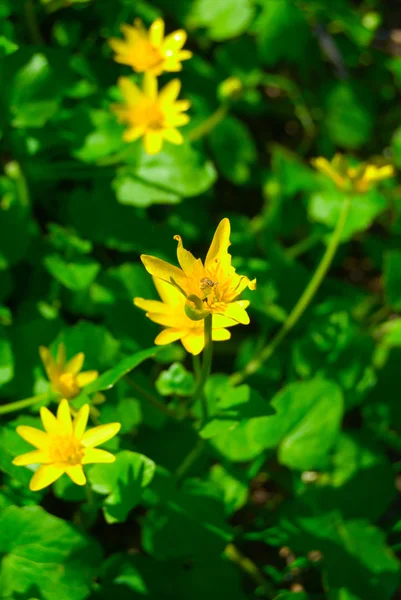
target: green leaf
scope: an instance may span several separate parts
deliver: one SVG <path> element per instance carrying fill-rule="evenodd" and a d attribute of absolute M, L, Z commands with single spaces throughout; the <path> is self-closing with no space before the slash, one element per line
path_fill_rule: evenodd
<path fill-rule="evenodd" d="M 193 393 L 195 385 L 194 376 L 186 370 L 182 364 L 175 362 L 166 371 L 162 371 L 156 381 L 156 390 L 163 396 L 175 395 L 182 396 L 189 396 Z"/>
<path fill-rule="evenodd" d="M 208 37 L 213 40 L 220 41 L 234 37 L 246 31 L 252 18 L 254 10 L 252 0 L 220 0 L 217 3 L 212 0 L 194 0 L 190 13 L 187 18 L 187 27 L 190 29 L 203 27 L 208 29 Z"/>
<path fill-rule="evenodd" d="M 95 324 L 87 321 L 81 321 L 72 327 L 63 329 L 54 341 L 52 347 L 54 355 L 60 341 L 65 344 L 67 351 L 67 357 L 70 358 L 74 355 L 80 352 L 84 352 L 85 356 L 84 370 L 92 369 L 103 370 L 116 362 L 118 355 L 120 344 L 104 326 Z"/>
<path fill-rule="evenodd" d="M 130 205 L 138 207 L 146 207 L 155 204 L 176 204 L 181 201 L 181 197 L 174 192 L 160 188 L 156 185 L 139 180 L 136 175 L 136 169 L 129 167 L 121 167 L 117 172 L 117 176 L 113 179 L 112 186 L 115 191 L 117 199 L 122 205 Z"/>
<path fill-rule="evenodd" d="M 217 164 L 224 176 L 235 184 L 241 185 L 249 181 L 251 174 L 251 166 L 257 161 L 257 153 L 255 144 L 249 131 L 243 123 L 234 117 L 228 117 L 214 128 L 209 137 L 209 142 Z"/>
<path fill-rule="evenodd" d="M 93 490 L 97 493 L 108 496 L 104 501 L 103 510 L 107 523 L 123 522 L 125 521 L 131 509 L 137 505 L 141 500 L 143 488 L 149 485 L 153 477 L 156 466 L 154 462 L 142 454 L 126 450 L 117 454 L 115 463 L 108 465 L 96 465 L 89 471 L 89 479 Z"/>
<path fill-rule="evenodd" d="M 14 359 L 10 342 L 9 343 L 8 337 L 0 326 L 0 387 L 12 379 L 14 374 Z"/>
<path fill-rule="evenodd" d="M 397 310 L 401 310 L 401 251 L 395 250 L 386 253 L 384 263 L 384 273 L 385 291 L 388 304 L 393 308 Z"/>
<path fill-rule="evenodd" d="M 101 268 L 99 263 L 88 257 L 81 257 L 68 261 L 58 254 L 54 254 L 44 257 L 44 264 L 49 273 L 58 281 L 70 290 L 77 291 L 86 289 L 96 278 Z"/>
<path fill-rule="evenodd" d="M 100 377 L 85 387 L 85 394 L 90 394 L 112 388 L 122 377 L 134 369 L 145 360 L 154 356 L 159 351 L 159 347 L 155 347 L 137 352 L 131 356 L 124 359 L 111 369 L 102 374 Z"/>
<path fill-rule="evenodd" d="M 92 586 L 92 579 L 96 575 L 101 555 L 100 547 L 94 541 L 90 541 L 66 522 L 49 514 L 41 507 L 10 507 L 3 510 L 0 519 L 0 552 L 2 559 L 0 570 L 0 587 L 3 598 L 15 597 L 29 592 L 31 598 L 33 591 L 44 600 L 83 600 L 88 597 Z"/>

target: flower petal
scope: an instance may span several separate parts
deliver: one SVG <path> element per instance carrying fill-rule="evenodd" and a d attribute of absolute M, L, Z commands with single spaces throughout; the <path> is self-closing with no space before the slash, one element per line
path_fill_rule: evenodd
<path fill-rule="evenodd" d="M 52 434 L 58 433 L 60 428 L 58 421 L 54 415 L 54 414 L 49 411 L 46 407 L 41 407 L 40 411 L 40 415 L 43 426 L 47 433 Z"/>
<path fill-rule="evenodd" d="M 167 305 L 162 302 L 155 300 L 147 300 L 142 298 L 134 298 L 134 305 L 148 312 L 162 313 L 167 311 L 168 309 Z M 170 284 L 164 284 L 170 288 L 175 289 Z M 180 293 L 177 291 L 178 295 Z"/>
<path fill-rule="evenodd" d="M 75 375 L 80 372 L 83 366 L 85 358 L 84 352 L 80 352 L 69 360 L 66 365 L 64 371 L 72 374 Z"/>
<path fill-rule="evenodd" d="M 157 48 L 162 44 L 164 37 L 164 33 L 165 27 L 164 20 L 158 17 L 152 24 L 149 29 L 149 39 L 152 45 Z"/>
<path fill-rule="evenodd" d="M 74 435 L 78 440 L 81 439 L 84 434 L 87 425 L 90 409 L 89 404 L 84 404 L 80 409 L 74 419 L 73 424 L 73 429 Z"/>
<path fill-rule="evenodd" d="M 197 355 L 203 350 L 204 346 L 204 333 L 202 329 L 200 329 L 199 333 L 191 333 L 183 337 L 181 341 L 184 347 L 189 353 L 193 355 Z"/>
<path fill-rule="evenodd" d="M 165 129 L 163 132 L 163 136 L 165 140 L 176 145 L 181 145 L 184 141 L 184 139 L 182 135 L 177 129 L 171 128 L 169 129 Z"/>
<path fill-rule="evenodd" d="M 171 51 L 175 52 L 183 47 L 187 39 L 187 33 L 183 29 L 173 32 L 166 36 L 164 41 L 163 48 L 164 51 Z"/>
<path fill-rule="evenodd" d="M 96 446 L 104 443 L 113 437 L 117 434 L 121 427 L 121 423 L 109 423 L 111 424 L 102 425 L 91 429 L 85 432 L 83 436 L 81 441 L 83 446 L 88 448 Z"/>
<path fill-rule="evenodd" d="M 51 379 L 56 367 L 54 359 L 49 350 L 49 349 L 43 346 L 39 346 L 39 353 L 46 372 L 48 378 Z"/>
<path fill-rule="evenodd" d="M 221 328 L 223 329 L 217 329 L 212 331 L 212 337 L 213 341 L 225 341 L 231 338 L 231 334 L 227 329 Z"/>
<path fill-rule="evenodd" d="M 36 450 L 18 456 L 13 459 L 12 464 L 19 466 L 25 466 L 35 464 L 46 463 L 50 462 L 50 458 L 48 453 L 42 450 Z"/>
<path fill-rule="evenodd" d="M 66 468 L 65 472 L 76 485 L 81 485 L 79 486 L 85 485 L 86 481 L 86 478 L 83 470 L 82 465 L 78 464 L 76 465 L 70 466 Z"/>
<path fill-rule="evenodd" d="M 221 314 L 238 322 L 242 324 L 249 324 L 250 320 L 248 315 L 244 308 L 237 302 L 232 302 L 227 304 Z"/>
<path fill-rule="evenodd" d="M 187 284 L 187 280 L 183 271 L 177 267 L 168 263 L 167 262 L 155 257 L 144 254 L 140 257 L 146 269 L 151 275 L 168 283 L 173 285 L 175 281 L 184 291 Z"/>
<path fill-rule="evenodd" d="M 144 135 L 144 147 L 147 154 L 152 155 L 156 154 L 160 152 L 162 148 L 163 139 L 163 135 L 161 130 L 152 130 L 148 129 Z"/>
<path fill-rule="evenodd" d="M 56 362 L 62 371 L 66 362 L 66 347 L 65 345 L 62 341 L 58 346 L 57 354 L 56 358 Z"/>
<path fill-rule="evenodd" d="M 46 450 L 49 446 L 50 441 L 48 434 L 43 431 L 30 426 L 21 425 L 16 428 L 16 432 L 26 441 L 33 446 L 41 450 Z"/>
<path fill-rule="evenodd" d="M 60 427 L 61 431 L 66 434 L 72 434 L 73 429 L 72 428 L 72 422 L 70 408 L 68 401 L 66 399 L 62 399 L 58 407 L 57 413 L 57 417 Z"/>
<path fill-rule="evenodd" d="M 123 137 L 124 141 L 128 142 L 132 142 L 138 139 L 143 135 L 145 130 L 143 126 L 141 125 L 137 125 L 139 126 L 133 126 L 128 129 L 123 133 Z"/>
<path fill-rule="evenodd" d="M 197 271 L 200 271 L 204 268 L 200 259 L 196 259 L 191 252 L 187 251 L 183 246 L 181 237 L 175 234 L 174 239 L 178 241 L 177 250 L 177 255 L 178 261 L 180 265 L 186 276 L 186 277 L 190 278 L 197 275 Z"/>
<path fill-rule="evenodd" d="M 155 277 L 152 277 L 155 286 L 159 295 L 164 303 L 169 306 L 169 308 L 183 305 L 184 297 L 182 293 L 173 285 Z M 182 273 L 182 271 L 179 272 Z"/>
<path fill-rule="evenodd" d="M 206 257 L 205 264 L 206 269 L 211 262 L 219 262 L 226 257 L 228 252 L 228 248 L 230 245 L 230 222 L 228 218 L 224 218 L 219 224 L 215 232 L 213 239 Z"/>
<path fill-rule="evenodd" d="M 162 89 L 159 94 L 159 101 L 162 105 L 169 104 L 173 104 L 178 97 L 181 89 L 181 83 L 179 79 L 175 79 L 166 84 Z"/>
<path fill-rule="evenodd" d="M 76 381 L 79 387 L 82 388 L 94 381 L 98 378 L 99 374 L 97 371 L 93 370 L 89 371 L 85 371 L 80 373 L 76 376 Z"/>
<path fill-rule="evenodd" d="M 120 77 L 118 80 L 118 86 L 128 105 L 136 105 L 138 101 L 142 97 L 142 93 L 139 87 L 135 84 L 129 79 L 125 77 Z"/>
<path fill-rule="evenodd" d="M 116 459 L 114 455 L 104 450 L 95 448 L 90 448 L 86 450 L 84 456 L 82 460 L 82 464 L 110 463 L 114 463 Z"/>
<path fill-rule="evenodd" d="M 184 336 L 188 333 L 188 329 L 180 329 L 171 327 L 166 329 L 159 333 L 159 334 L 155 339 L 155 345 L 164 345 L 169 344 L 178 340 Z"/>
<path fill-rule="evenodd" d="M 38 468 L 32 478 L 30 482 L 29 487 L 31 491 L 37 491 L 42 489 L 50 485 L 65 473 L 64 468 L 58 467 L 52 464 L 48 465 L 43 465 Z"/>
<path fill-rule="evenodd" d="M 144 74 L 143 85 L 143 92 L 148 98 L 156 100 L 158 95 L 158 88 L 157 79 L 152 73 L 151 75 L 149 72 Z"/>

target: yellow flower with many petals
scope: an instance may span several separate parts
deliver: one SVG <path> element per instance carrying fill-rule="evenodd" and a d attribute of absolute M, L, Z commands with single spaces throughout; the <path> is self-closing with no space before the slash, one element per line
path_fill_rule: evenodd
<path fill-rule="evenodd" d="M 155 345 L 164 345 L 180 340 L 187 351 L 195 356 L 204 349 L 204 329 L 203 320 L 195 321 L 189 318 L 185 312 L 185 298 L 179 290 L 170 284 L 157 278 L 152 278 L 162 301 L 134 298 L 134 304 L 147 312 L 146 316 L 152 321 L 166 327 L 155 339 Z M 225 328 L 237 325 L 237 321 L 221 315 L 215 315 L 212 324 L 212 341 L 224 341 L 230 339 L 231 333 Z M 244 309 L 249 305 L 249 301 L 239 301 L 240 306 Z"/>
<path fill-rule="evenodd" d="M 244 305 L 239 299 L 241 292 L 248 288 L 252 290 L 256 289 L 256 280 L 251 281 L 245 276 L 238 275 L 231 263 L 231 256 L 228 252 L 230 232 L 230 221 L 226 218 L 220 222 L 215 233 L 204 263 L 200 259 L 196 259 L 191 253 L 183 248 L 181 237 L 177 235 L 174 239 L 178 240 L 177 256 L 181 269 L 158 258 L 142 254 L 141 259 L 148 272 L 154 277 L 172 285 L 186 297 L 185 312 L 192 318 L 201 319 L 210 314 L 221 315 L 242 324 L 249 324 L 249 318 Z"/>
<path fill-rule="evenodd" d="M 163 19 L 157 18 L 147 32 L 140 19 L 136 19 L 133 26 L 123 24 L 121 28 L 126 40 L 111 38 L 108 43 L 116 53 L 114 60 L 119 63 L 130 66 L 138 73 L 150 73 L 157 76 L 164 72 L 179 72 L 182 68 L 181 62 L 192 57 L 192 52 L 182 49 L 188 36 L 184 30 L 178 30 L 164 37 L 165 25 Z"/>
<path fill-rule="evenodd" d="M 66 349 L 64 343 L 59 343 L 56 360 L 53 357 L 48 348 L 41 346 L 39 349 L 40 356 L 43 363 L 49 380 L 54 392 L 64 398 L 70 399 L 75 397 L 80 393 L 81 389 L 93 381 L 98 378 L 98 372 L 93 370 L 81 372 L 85 357 L 84 353 L 79 353 L 66 362 Z"/>
<path fill-rule="evenodd" d="M 380 181 L 394 176 L 394 168 L 391 164 L 377 165 L 370 163 L 365 163 L 355 166 L 349 165 L 348 158 L 339 153 L 337 153 L 330 162 L 322 156 L 311 160 L 312 165 L 319 171 L 323 173 L 327 176 L 336 184 L 337 188 L 348 192 L 363 193 L 369 191 L 374 184 Z"/>
<path fill-rule="evenodd" d="M 128 78 L 121 77 L 118 83 L 126 104 L 112 104 L 112 109 L 116 114 L 120 122 L 129 125 L 122 137 L 125 141 L 130 142 L 143 137 L 145 150 L 149 154 L 155 154 L 161 151 L 163 139 L 177 145 L 183 143 L 183 136 L 176 128 L 189 123 L 189 116 L 182 113 L 189 108 L 190 104 L 188 100 L 177 100 L 181 87 L 180 81 L 176 79 L 168 83 L 159 93 L 156 78 L 151 75 L 145 75 L 142 90 Z"/>
<path fill-rule="evenodd" d="M 50 485 L 66 473 L 75 484 L 83 485 L 87 482 L 82 465 L 98 463 L 111 463 L 115 461 L 115 457 L 111 453 L 94 447 L 106 442 L 118 433 L 121 427 L 120 423 L 112 423 L 92 428 L 85 432 L 90 409 L 89 404 L 83 405 L 72 422 L 69 402 L 64 398 L 59 405 L 56 418 L 45 406 L 41 408 L 40 414 L 45 431 L 29 426 L 17 426 L 17 433 L 25 440 L 37 449 L 21 455 L 13 459 L 13 464 L 19 466 L 26 466 L 36 464 L 40 465 L 33 475 L 29 486 L 32 491 L 37 491 Z"/>

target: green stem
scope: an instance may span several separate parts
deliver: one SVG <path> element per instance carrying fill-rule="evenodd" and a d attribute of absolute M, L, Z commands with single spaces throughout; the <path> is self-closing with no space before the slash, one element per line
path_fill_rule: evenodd
<path fill-rule="evenodd" d="M 253 359 L 249 362 L 243 370 L 233 374 L 229 380 L 232 385 L 236 385 L 242 382 L 249 376 L 257 372 L 264 362 L 268 360 L 282 341 L 295 325 L 312 301 L 331 265 L 340 242 L 349 212 L 351 200 L 348 194 L 344 200 L 340 214 L 337 223 L 321 260 L 306 288 L 284 323 L 281 328 L 266 347 Z"/>
<path fill-rule="evenodd" d="M 185 458 L 177 469 L 175 473 L 176 480 L 179 481 L 182 479 L 187 472 L 201 455 L 203 451 L 205 443 L 205 440 L 199 439 L 197 443 L 191 450 Z"/>
<path fill-rule="evenodd" d="M 189 141 L 196 141 L 200 139 L 208 134 L 225 118 L 228 112 L 228 105 L 223 104 L 213 113 L 198 126 L 193 129 L 189 133 L 187 137 Z"/>
<path fill-rule="evenodd" d="M 40 402 L 47 399 L 50 399 L 55 395 L 47 393 L 43 393 L 29 398 L 17 401 L 7 404 L 0 406 L 0 414 L 7 414 L 13 412 L 18 411 L 24 408 L 31 406 Z"/>
<path fill-rule="evenodd" d="M 201 400 L 202 412 L 202 425 L 207 421 L 208 413 L 207 400 L 204 393 L 204 388 L 211 371 L 212 357 L 213 353 L 212 334 L 212 314 L 209 314 L 204 320 L 204 334 L 205 342 L 202 365 L 195 390 L 192 399 L 192 405 L 199 399 Z"/>
<path fill-rule="evenodd" d="M 288 247 L 285 251 L 288 258 L 293 259 L 297 258 L 304 253 L 308 251 L 317 244 L 320 239 L 320 235 L 317 233 L 313 233 L 299 242 L 290 247 Z"/>
<path fill-rule="evenodd" d="M 272 585 L 268 582 L 252 560 L 242 554 L 234 544 L 230 543 L 225 549 L 225 554 L 229 559 L 240 567 L 244 572 L 248 574 L 261 589 L 264 596 L 270 599 L 276 598 L 276 591 Z"/>
<path fill-rule="evenodd" d="M 23 207 L 28 207 L 30 203 L 29 192 L 26 180 L 24 175 L 18 162 L 14 161 L 10 161 L 5 167 L 5 172 L 10 178 L 14 180 L 16 185 L 18 196 L 20 202 Z"/>
<path fill-rule="evenodd" d="M 31 38 L 34 44 L 39 45 L 44 45 L 45 43 L 40 31 L 37 19 L 34 5 L 33 0 L 26 0 L 24 8 L 25 10 L 25 17 L 28 29 L 30 33 Z"/>
<path fill-rule="evenodd" d="M 125 379 L 128 384 L 133 389 L 145 398 L 156 408 L 161 412 L 173 419 L 178 419 L 176 413 L 163 404 L 158 398 L 150 393 L 139 385 L 129 377 L 125 375 Z"/>

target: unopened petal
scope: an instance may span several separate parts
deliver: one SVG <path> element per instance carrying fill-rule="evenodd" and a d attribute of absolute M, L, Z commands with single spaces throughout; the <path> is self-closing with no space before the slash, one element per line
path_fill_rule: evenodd
<path fill-rule="evenodd" d="M 100 445 L 104 443 L 113 437 L 117 434 L 121 427 L 121 423 L 109 423 L 111 424 L 102 425 L 89 430 L 84 434 L 82 438 L 82 442 L 83 446 L 89 448 Z"/>

